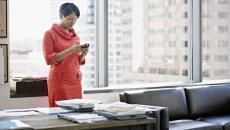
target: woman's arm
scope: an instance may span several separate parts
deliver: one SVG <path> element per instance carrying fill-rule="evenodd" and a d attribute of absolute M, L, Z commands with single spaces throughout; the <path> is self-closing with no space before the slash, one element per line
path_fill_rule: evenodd
<path fill-rule="evenodd" d="M 56 57 L 55 59 L 56 52 L 54 52 L 54 42 L 51 35 L 49 31 L 47 31 L 44 36 L 43 39 L 43 45 L 42 43 L 43 48 L 43 52 L 45 60 L 47 65 L 56 64 L 57 64 Z"/>
<path fill-rule="evenodd" d="M 57 62 L 58 62 L 62 61 L 65 57 L 70 55 L 74 53 L 80 53 L 81 52 L 81 48 L 80 45 L 76 44 L 74 44 L 74 45 L 67 49 L 61 52 L 57 53 L 56 54 L 55 58 Z"/>
<path fill-rule="evenodd" d="M 75 43 L 74 45 L 67 49 L 63 51 L 58 53 L 54 51 L 54 41 L 49 31 L 47 31 L 44 36 L 43 41 L 43 53 L 47 64 L 49 65 L 54 64 L 58 64 L 58 62 L 62 61 L 65 57 L 75 53 L 81 53 L 82 51 L 82 49 L 79 44 Z"/>

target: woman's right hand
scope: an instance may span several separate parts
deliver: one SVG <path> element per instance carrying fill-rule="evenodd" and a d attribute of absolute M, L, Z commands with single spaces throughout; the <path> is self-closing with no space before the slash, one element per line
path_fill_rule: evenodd
<path fill-rule="evenodd" d="M 82 51 L 82 49 L 80 45 L 78 44 L 74 44 L 74 45 L 69 48 L 69 49 L 71 53 L 72 54 L 77 53 L 81 53 Z"/>

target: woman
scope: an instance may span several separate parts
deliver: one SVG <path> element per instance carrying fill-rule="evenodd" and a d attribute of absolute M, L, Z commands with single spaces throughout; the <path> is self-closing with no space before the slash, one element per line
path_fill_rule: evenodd
<path fill-rule="evenodd" d="M 60 6 L 59 14 L 60 16 L 60 20 L 59 24 L 55 24 L 47 31 L 45 33 L 43 40 L 43 51 L 46 62 L 49 65 L 51 65 L 48 78 L 48 93 L 49 107 L 53 107 L 57 106 L 54 101 L 63 100 L 78 98 L 82 98 L 82 86 L 81 82 L 82 74 L 80 70 L 80 65 L 85 64 L 85 57 L 88 52 L 88 48 L 82 48 L 80 45 L 80 39 L 72 27 L 76 22 L 80 16 L 80 12 L 77 6 L 72 3 L 65 3 Z"/>

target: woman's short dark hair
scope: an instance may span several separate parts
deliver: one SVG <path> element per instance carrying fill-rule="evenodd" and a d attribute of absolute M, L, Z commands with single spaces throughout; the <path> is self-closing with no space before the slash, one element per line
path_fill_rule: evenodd
<path fill-rule="evenodd" d="M 60 8 L 59 12 L 63 14 L 65 18 L 65 16 L 67 16 L 73 12 L 74 12 L 77 17 L 79 18 L 80 16 L 80 12 L 78 8 L 75 4 L 71 3 L 63 3 L 60 7 Z"/>

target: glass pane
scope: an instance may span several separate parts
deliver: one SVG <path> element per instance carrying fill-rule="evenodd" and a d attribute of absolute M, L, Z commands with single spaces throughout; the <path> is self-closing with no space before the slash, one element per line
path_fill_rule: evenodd
<path fill-rule="evenodd" d="M 202 27 L 203 31 L 202 38 L 203 36 L 202 43 L 202 48 L 203 46 L 202 53 L 203 51 L 202 72 L 203 80 L 209 80 L 226 79 L 230 78 L 230 58 L 229 60 L 230 52 L 229 54 L 230 46 L 229 42 L 230 40 L 229 34 L 230 36 L 230 21 L 229 23 L 230 18 L 229 13 L 230 15 L 230 1 L 228 0 L 202 0 Z"/>
<path fill-rule="evenodd" d="M 170 82 L 179 81 L 183 82 L 188 80 L 189 70 L 189 64 L 188 60 L 189 56 L 189 14 L 188 16 L 189 6 L 187 0 L 113 0 L 109 0 L 108 5 L 108 11 L 109 45 L 109 85 L 132 83 L 141 83 Z"/>
<path fill-rule="evenodd" d="M 95 0 L 38 0 L 17 0 L 10 3 L 10 65 L 10 77 L 26 76 L 41 77 L 48 75 L 49 66 L 46 65 L 42 52 L 42 39 L 45 31 L 51 27 L 53 23 L 59 23 L 59 8 L 62 3 L 67 2 L 72 2 L 76 4 L 79 8 L 81 13 L 79 20 L 74 27 L 75 30 L 80 37 L 82 44 L 86 42 L 90 43 L 90 49 L 88 54 L 86 58 L 86 63 L 81 69 L 83 72 L 83 87 L 93 87 L 96 85 L 95 80 L 96 82 L 95 61 L 96 57 L 95 48 L 95 28 L 96 30 L 95 21 Z"/>

